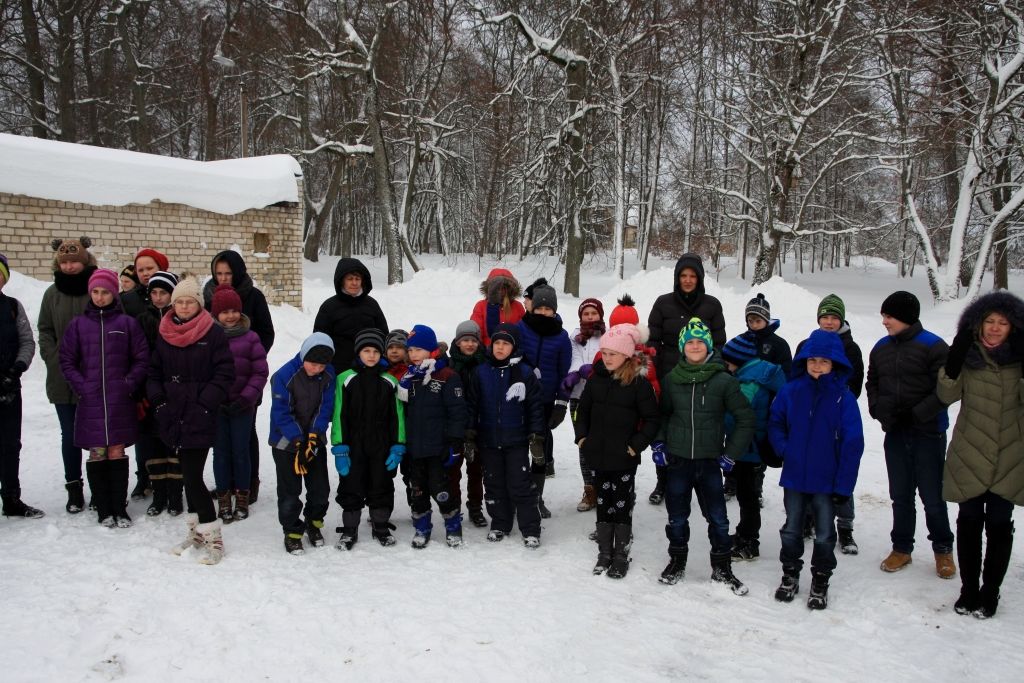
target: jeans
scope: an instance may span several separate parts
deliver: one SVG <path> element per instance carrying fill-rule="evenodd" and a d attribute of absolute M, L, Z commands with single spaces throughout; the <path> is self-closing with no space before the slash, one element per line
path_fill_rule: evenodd
<path fill-rule="evenodd" d="M 942 481 L 946 444 L 946 434 L 926 434 L 910 430 L 896 430 L 885 434 L 884 446 L 889 482 L 889 492 L 893 508 L 892 546 L 894 551 L 910 554 L 914 548 L 914 536 L 916 528 L 916 511 L 915 490 L 919 493 L 924 506 L 928 537 L 935 553 L 952 553 L 954 540 L 949 521 L 946 504 L 942 497 Z"/>
<path fill-rule="evenodd" d="M 804 552 L 803 521 L 809 510 L 814 518 L 815 534 L 811 560 L 812 572 L 831 575 L 837 564 L 835 550 L 837 534 L 834 522 L 834 506 L 830 494 L 809 494 L 786 488 L 784 492 L 784 503 L 786 514 L 786 521 L 780 531 L 781 541 L 780 559 L 785 573 L 799 574 L 803 566 L 802 557 Z"/>
<path fill-rule="evenodd" d="M 69 482 L 82 480 L 82 450 L 75 445 L 74 440 L 75 420 L 77 404 L 54 404 L 57 414 L 61 432 L 61 447 L 64 470 L 65 481 Z"/>
<path fill-rule="evenodd" d="M 277 449 L 272 449 L 277 475 L 278 517 L 284 533 L 302 533 L 309 522 L 323 520 L 328 509 L 330 492 L 326 450 L 325 445 L 320 445 L 317 453 L 312 462 L 308 463 L 306 475 L 298 475 L 294 470 L 295 454 Z M 304 481 L 306 488 L 306 500 L 304 508 L 300 498 Z M 305 521 L 299 518 L 302 511 Z M 249 426 L 247 420 L 246 433 Z"/>
<path fill-rule="evenodd" d="M 252 425 L 252 411 L 246 411 L 236 415 L 228 415 L 220 411 L 217 417 L 217 435 L 213 450 L 214 459 L 213 466 L 217 492 L 233 490 L 249 490 L 251 478 L 250 432 Z"/>
<path fill-rule="evenodd" d="M 721 470 L 715 460 L 709 459 L 685 460 L 666 468 L 666 480 L 665 501 L 668 517 L 666 528 L 670 553 L 687 549 L 690 534 L 689 521 L 692 494 L 696 490 L 704 514 L 708 522 L 708 532 L 712 555 L 727 554 L 731 551 L 731 543 Z"/>

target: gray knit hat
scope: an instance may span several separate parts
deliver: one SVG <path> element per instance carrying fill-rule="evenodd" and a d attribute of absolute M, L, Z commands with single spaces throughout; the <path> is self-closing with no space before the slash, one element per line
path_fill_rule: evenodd
<path fill-rule="evenodd" d="M 531 301 L 533 311 L 540 307 L 548 307 L 557 313 L 557 295 L 555 289 L 546 285 L 535 287 Z"/>
<path fill-rule="evenodd" d="M 389 348 L 393 346 L 398 346 L 402 348 L 407 348 L 408 344 L 408 333 L 402 329 L 394 329 L 389 332 L 385 340 L 385 348 Z"/>
<path fill-rule="evenodd" d="M 386 351 L 384 335 L 377 328 L 368 328 L 361 331 L 356 335 L 354 345 L 354 352 L 357 354 L 364 348 L 368 346 L 375 348 L 382 354 Z"/>
<path fill-rule="evenodd" d="M 467 320 L 460 323 L 456 329 L 453 345 L 457 345 L 463 338 L 471 338 L 480 343 L 482 342 L 479 325 L 475 321 Z"/>

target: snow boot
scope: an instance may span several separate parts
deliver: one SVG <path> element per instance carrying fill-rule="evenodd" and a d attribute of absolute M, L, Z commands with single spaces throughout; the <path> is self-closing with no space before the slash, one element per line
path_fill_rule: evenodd
<path fill-rule="evenodd" d="M 128 497 L 128 487 L 130 476 L 128 457 L 122 457 L 108 461 L 107 475 L 108 479 L 108 499 L 111 513 L 114 517 L 118 527 L 123 528 L 131 527 L 132 523 L 127 511 Z"/>
<path fill-rule="evenodd" d="M 536 473 L 531 475 L 532 481 L 534 485 L 537 497 L 537 502 L 541 518 L 546 520 L 552 516 L 550 511 L 546 506 L 544 502 L 543 495 L 546 475 L 543 473 Z"/>
<path fill-rule="evenodd" d="M 119 513 L 115 518 L 115 523 L 118 528 L 129 528 L 133 526 L 133 522 L 129 515 L 125 512 L 123 513 Z"/>
<path fill-rule="evenodd" d="M 842 554 L 853 555 L 857 555 L 859 551 L 859 548 L 853 536 L 852 529 L 847 529 L 839 528 L 837 531 L 840 549 Z"/>
<path fill-rule="evenodd" d="M 812 571 L 812 581 L 807 603 L 807 608 L 814 610 L 822 610 L 826 608 L 828 603 L 828 593 L 830 572 L 818 572 Z"/>
<path fill-rule="evenodd" d="M 302 534 L 296 533 L 287 533 L 284 538 L 284 547 L 287 552 L 292 555 L 304 555 L 304 548 L 302 538 Z"/>
<path fill-rule="evenodd" d="M 999 524 L 987 524 L 986 535 L 987 540 L 982 575 L 982 585 L 979 592 L 980 605 L 972 614 L 979 619 L 985 619 L 993 617 L 996 613 L 1000 597 L 1000 587 L 1008 568 L 1013 544 L 1014 526 L 1012 520 Z"/>
<path fill-rule="evenodd" d="M 222 536 L 222 524 L 220 519 L 216 519 L 211 522 L 197 525 L 196 531 L 202 540 L 202 551 L 198 560 L 200 564 L 210 565 L 214 565 L 220 562 L 224 555 L 224 546 Z"/>
<path fill-rule="evenodd" d="M 391 532 L 397 528 L 395 525 L 389 522 L 374 522 L 372 525 L 372 536 L 381 546 L 386 547 L 395 545 L 397 541 L 395 537 Z"/>
<path fill-rule="evenodd" d="M 179 478 L 172 478 L 167 480 L 167 511 L 169 515 L 175 517 L 181 515 L 184 510 L 183 503 L 183 480 Z"/>
<path fill-rule="evenodd" d="M 523 539 L 523 543 L 526 548 L 531 549 L 538 549 L 540 546 L 540 540 L 538 536 L 525 536 Z"/>
<path fill-rule="evenodd" d="M 71 514 L 77 514 L 81 512 L 85 509 L 84 493 L 83 491 L 84 487 L 82 479 L 74 481 L 68 482 L 65 485 L 68 495 L 68 499 L 66 505 L 66 511 Z"/>
<path fill-rule="evenodd" d="M 432 529 L 431 516 L 431 510 L 421 513 L 413 513 L 412 517 L 415 533 L 411 543 L 413 548 L 422 549 L 428 545 Z"/>
<path fill-rule="evenodd" d="M 308 520 L 306 526 L 306 534 L 312 546 L 316 548 L 324 547 L 325 543 L 322 531 L 324 523 L 322 520 Z"/>
<path fill-rule="evenodd" d="M 462 526 L 462 515 L 460 510 L 457 509 L 444 517 L 444 522 L 446 534 L 446 541 L 448 546 L 454 548 L 460 547 L 463 543 Z"/>
<path fill-rule="evenodd" d="M 711 581 L 718 583 L 722 583 L 728 585 L 734 594 L 742 596 L 748 594 L 748 589 L 739 579 L 735 577 L 731 569 L 731 552 L 723 553 L 717 553 L 711 552 L 711 558 L 712 574 Z"/>
<path fill-rule="evenodd" d="M 184 540 L 178 544 L 171 548 L 171 552 L 176 555 L 180 555 L 190 547 L 198 549 L 203 546 L 203 541 L 196 530 L 198 525 L 198 515 L 194 513 L 188 513 L 185 518 L 187 532 Z"/>
<path fill-rule="evenodd" d="M 783 576 L 780 584 L 775 593 L 775 600 L 782 602 L 792 602 L 795 596 L 799 591 L 799 571 L 794 567 L 783 566 Z"/>
<path fill-rule="evenodd" d="M 629 554 L 632 542 L 632 526 L 628 523 L 620 523 L 614 525 L 614 533 L 613 556 L 612 562 L 607 572 L 608 577 L 614 579 L 620 579 L 625 577 L 628 571 L 630 561 Z"/>
<path fill-rule="evenodd" d="M 130 493 L 131 500 L 143 500 L 152 492 L 152 485 L 147 471 L 143 468 L 136 472 L 137 479 L 137 483 Z"/>
<path fill-rule="evenodd" d="M 670 546 L 669 551 L 670 558 L 669 563 L 660 575 L 659 582 L 668 585 L 673 585 L 683 579 L 688 557 L 688 548 L 674 548 Z"/>
<path fill-rule="evenodd" d="M 981 607 L 980 592 L 980 580 L 982 568 L 982 536 L 984 525 L 983 520 L 973 519 L 957 519 L 956 545 L 957 557 L 960 567 L 960 574 L 962 586 L 960 595 L 954 605 L 954 609 L 958 614 L 965 615 L 970 614 Z"/>
<path fill-rule="evenodd" d="M 218 516 L 223 524 L 229 524 L 234 521 L 234 517 L 232 507 L 232 490 L 217 491 L 216 497 L 218 510 Z"/>
<path fill-rule="evenodd" d="M 153 498 L 151 504 L 147 507 L 146 516 L 159 516 L 167 507 L 167 480 L 163 478 L 158 479 L 151 479 L 153 494 Z"/>
<path fill-rule="evenodd" d="M 481 507 L 477 506 L 468 506 L 468 515 L 471 522 L 474 526 L 480 528 L 487 527 L 489 523 L 482 511 Z"/>
<path fill-rule="evenodd" d="M 107 474 L 107 467 L 110 461 L 104 460 L 87 460 L 86 465 L 86 472 L 92 494 L 92 500 L 96 507 L 97 521 L 102 525 L 108 517 L 112 527 L 114 520 L 110 503 L 111 499 Z"/>
<path fill-rule="evenodd" d="M 585 512 L 591 510 L 595 507 L 597 498 L 595 488 L 591 485 L 585 485 L 582 497 L 576 508 L 578 512 Z"/>
<path fill-rule="evenodd" d="M 598 556 L 597 561 L 593 569 L 593 574 L 598 575 L 603 574 L 611 566 L 612 562 L 613 548 L 615 536 L 615 525 L 607 522 L 598 522 L 596 525 L 596 538 L 598 545 Z"/>
<path fill-rule="evenodd" d="M 235 490 L 234 494 L 235 498 L 235 508 L 233 514 L 234 521 L 239 521 L 247 519 L 249 515 L 250 494 L 250 490 Z"/>
<path fill-rule="evenodd" d="M 660 505 L 663 503 L 665 494 L 665 480 L 666 476 L 664 467 L 657 467 L 656 465 L 655 469 L 657 477 L 657 482 L 655 488 L 649 496 L 649 503 L 653 505 Z"/>
<path fill-rule="evenodd" d="M 493 529 L 488 532 L 486 539 L 490 542 L 501 542 L 506 537 L 506 533 L 500 530 Z"/>
<path fill-rule="evenodd" d="M 731 554 L 732 561 L 753 561 L 759 559 L 759 541 L 740 537 L 737 535 L 733 537 L 733 544 Z"/>
<path fill-rule="evenodd" d="M 339 536 L 335 546 L 337 550 L 347 551 L 352 549 L 358 539 L 358 530 L 354 527 L 346 527 L 340 526 L 335 528 Z"/>

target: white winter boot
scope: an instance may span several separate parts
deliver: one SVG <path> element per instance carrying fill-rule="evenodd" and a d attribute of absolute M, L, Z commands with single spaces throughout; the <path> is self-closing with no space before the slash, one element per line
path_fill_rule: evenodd
<path fill-rule="evenodd" d="M 215 519 L 213 522 L 197 525 L 196 530 L 202 540 L 203 547 L 198 561 L 203 564 L 212 565 L 219 563 L 224 555 L 224 550 L 222 536 L 222 523 L 220 519 Z"/>
<path fill-rule="evenodd" d="M 198 523 L 198 515 L 195 513 L 188 513 L 185 517 L 187 531 L 185 539 L 171 548 L 170 552 L 179 556 L 186 550 L 190 548 L 201 548 L 203 544 L 203 540 L 198 534 L 196 530 Z"/>

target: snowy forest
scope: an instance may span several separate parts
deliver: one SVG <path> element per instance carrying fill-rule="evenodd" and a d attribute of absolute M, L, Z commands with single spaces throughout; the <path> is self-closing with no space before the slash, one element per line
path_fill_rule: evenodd
<path fill-rule="evenodd" d="M 699 251 L 712 261 L 734 256 L 752 283 L 766 282 L 787 258 L 810 270 L 849 266 L 853 255 L 880 256 L 897 263 L 900 274 L 924 268 L 936 301 L 978 293 L 987 272 L 996 286 L 1007 286 L 1007 269 L 1023 266 L 1021 206 L 1024 201 L 1024 6 L 1017 0 L 545 0 L 1 0 L 0 8 L 0 131 L 201 160 L 290 152 L 304 167 L 305 255 L 387 254 L 388 282 L 402 282 L 404 268 L 419 269 L 422 254 L 476 253 L 514 259 L 543 252 L 564 261 L 563 290 L 578 297 L 580 269 L 590 254 L 605 254 L 620 277 L 626 252 L 645 266 L 649 255 Z"/>

